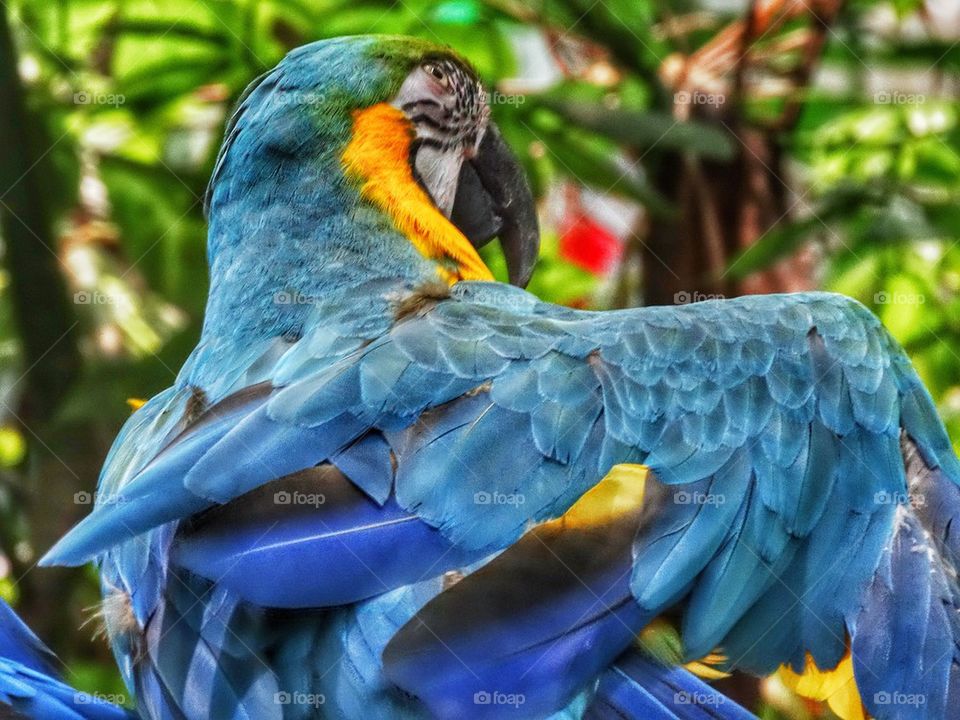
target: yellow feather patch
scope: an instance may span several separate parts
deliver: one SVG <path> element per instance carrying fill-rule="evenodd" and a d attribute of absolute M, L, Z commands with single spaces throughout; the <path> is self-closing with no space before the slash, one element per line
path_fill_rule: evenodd
<path fill-rule="evenodd" d="M 864 720 L 868 717 L 865 711 L 856 685 L 851 654 L 849 649 L 836 668 L 826 671 L 819 669 L 811 656 L 807 654 L 805 668 L 801 674 L 797 674 L 788 666 L 783 666 L 776 672 L 783 684 L 799 695 L 820 702 L 826 702 L 831 710 L 843 720 Z"/>
<path fill-rule="evenodd" d="M 438 274 L 451 285 L 459 280 L 492 280 L 493 276 L 464 234 L 442 214 L 414 178 L 410 164 L 410 148 L 413 132 L 410 123 L 401 111 L 385 102 L 354 112 L 352 136 L 341 158 L 346 174 L 360 182 L 361 195 L 388 214 L 396 226 L 413 244 L 422 255 L 438 263 Z"/>
<path fill-rule="evenodd" d="M 727 657 L 723 654 L 715 651 L 698 661 L 692 661 L 684 665 L 685 669 L 694 674 L 706 680 L 717 680 L 729 677 L 730 673 L 720 670 L 716 666 L 721 665 L 727 662 Z"/>
<path fill-rule="evenodd" d="M 127 398 L 126 403 L 134 412 L 138 410 L 146 404 L 147 400 L 139 398 Z"/>
<path fill-rule="evenodd" d="M 590 526 L 601 526 L 607 524 L 626 513 L 638 511 L 642 503 L 648 468 L 642 465 L 632 464 L 620 464 L 614 466 L 603 479 L 587 492 L 555 522 L 562 523 L 567 527 Z"/>

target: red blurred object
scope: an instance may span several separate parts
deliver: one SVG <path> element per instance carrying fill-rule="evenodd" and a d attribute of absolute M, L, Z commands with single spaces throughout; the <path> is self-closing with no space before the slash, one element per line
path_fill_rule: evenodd
<path fill-rule="evenodd" d="M 621 257 L 623 246 L 620 240 L 609 230 L 586 214 L 579 212 L 561 234 L 559 248 L 561 257 L 578 266 L 597 275 L 604 275 L 614 268 Z"/>

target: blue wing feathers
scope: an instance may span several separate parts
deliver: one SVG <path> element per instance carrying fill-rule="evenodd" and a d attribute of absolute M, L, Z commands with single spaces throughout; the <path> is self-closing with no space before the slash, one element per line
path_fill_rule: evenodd
<path fill-rule="evenodd" d="M 632 584 L 633 593 L 642 606 L 654 611 L 677 599 L 681 592 L 706 565 L 720 547 L 736 518 L 740 506 L 734 499 L 743 497 L 748 491 L 751 480 L 751 473 L 746 451 L 740 450 L 714 477 L 681 488 L 659 487 L 660 500 L 648 490 L 648 500 L 654 508 L 671 502 L 673 511 L 650 513 L 634 544 L 634 554 Z M 648 483 L 657 484 L 657 480 L 649 478 Z"/>
<path fill-rule="evenodd" d="M 755 716 L 722 694 L 683 669 L 666 667 L 634 650 L 626 653 L 608 670 L 601 676 L 595 697 L 584 715 L 584 720 L 720 720 L 755 720 Z"/>
<path fill-rule="evenodd" d="M 265 608 L 319 608 L 353 603 L 434 576 L 477 559 L 451 545 L 438 531 L 400 508 L 392 498 L 381 504 L 374 502 L 331 466 L 310 469 L 290 478 L 270 484 L 222 508 L 206 514 L 177 536 L 173 551 L 174 563 L 215 582 L 247 601 Z"/>
<path fill-rule="evenodd" d="M 393 471 L 390 446 L 380 433 L 372 432 L 363 436 L 348 447 L 332 455 L 329 462 L 336 467 L 352 482 L 372 499 L 381 505 L 386 502 L 392 490 L 393 480 Z"/>
<path fill-rule="evenodd" d="M 503 709 L 498 702 L 478 707 L 475 698 L 494 695 L 523 698 L 523 714 L 542 717 L 565 706 L 622 651 L 651 618 L 634 602 L 629 589 L 631 541 L 639 518 L 636 510 L 608 526 L 588 529 L 550 525 L 537 528 L 492 561 L 434 598 L 391 639 L 383 654 L 386 676 L 425 703 L 436 717 L 501 718 Z"/>
<path fill-rule="evenodd" d="M 459 283 L 445 299 L 412 316 L 360 323 L 351 332 L 345 319 L 310 326 L 268 373 L 275 386 L 268 400 L 185 435 L 126 487 L 129 508 L 103 507 L 60 546 L 52 557 L 77 562 L 132 534 L 228 502 L 273 480 L 325 462 L 337 464 L 379 509 L 440 533 L 444 542 L 459 549 L 493 552 L 513 544 L 533 522 L 558 517 L 616 463 L 643 462 L 653 470 L 643 528 L 635 541 L 628 587 L 644 618 L 682 600 L 689 613 L 684 637 L 694 655 L 720 644 L 740 648 L 745 666 L 766 668 L 788 659 L 802 662 L 806 651 L 827 662 L 843 651 L 848 621 L 873 574 L 908 486 L 900 444 L 901 429 L 945 483 L 960 482 L 960 467 L 931 402 L 904 355 L 874 317 L 853 301 L 828 294 L 762 297 L 596 314 L 546 306 L 519 290 L 486 283 Z M 324 534 L 290 520 L 259 546 L 251 524 L 231 542 L 192 546 L 194 568 L 206 575 L 232 555 L 268 558 L 271 541 L 306 548 Z M 948 553 L 957 551 L 956 504 L 944 489 L 943 511 L 933 523 Z M 751 639 L 772 628 L 794 637 L 751 650 Z M 812 568 L 825 566 L 837 593 L 820 588 L 811 577 Z M 271 601 L 296 602 L 296 584 L 281 584 Z M 836 557 L 844 557 L 846 576 L 831 568 Z M 301 599 L 317 600 L 317 582 Z M 368 527 L 357 514 L 351 533 Z M 677 503 L 676 492 L 699 499 Z M 234 590 L 243 593 L 244 581 L 237 575 Z"/>
<path fill-rule="evenodd" d="M 778 576 L 790 561 L 797 550 L 797 543 L 776 520 L 776 515 L 770 511 L 753 495 L 741 507 L 742 517 L 736 521 L 728 539 L 699 579 L 690 599 L 684 616 L 683 635 L 686 653 L 693 658 L 702 657 L 721 645 L 726 634 L 734 627 L 746 608 L 751 607 L 758 598 L 777 581 Z"/>
<path fill-rule="evenodd" d="M 280 720 L 283 706 L 276 702 L 277 684 L 275 676 L 263 658 L 257 654 L 258 644 L 263 642 L 263 620 L 258 611 L 244 606 L 225 590 L 211 588 L 208 582 L 183 575 L 171 576 L 163 600 L 147 627 L 144 638 L 146 652 L 141 658 L 138 674 L 138 697 L 148 694 L 161 704 L 159 716 L 195 718 L 208 717 L 236 718 L 240 720 Z"/>
<path fill-rule="evenodd" d="M 127 711 L 103 699 L 78 691 L 61 681 L 57 669 L 59 662 L 50 650 L 45 646 L 4 601 L 0 599 L 0 716 L 36 720 L 132 720 L 132 715 Z"/>
<path fill-rule="evenodd" d="M 954 667 L 960 658 L 960 637 L 958 633 L 956 580 L 947 578 L 942 567 L 935 563 L 936 554 L 919 523 L 909 513 L 899 515 L 897 531 L 887 546 L 884 558 L 866 594 L 864 605 L 855 618 L 851 619 L 855 675 L 868 709 L 875 717 L 905 718 L 956 717 L 960 711 L 960 687 L 950 682 L 956 677 Z M 884 627 L 886 632 L 875 632 L 876 627 Z"/>
<path fill-rule="evenodd" d="M 35 671 L 49 675 L 56 675 L 57 660 L 54 655 L 4 601 L 0 598 L 0 657 L 11 663 L 16 663 Z"/>
<path fill-rule="evenodd" d="M 46 562 L 57 562 L 63 564 L 81 564 L 94 554 L 163 523 L 182 518 L 203 509 L 207 503 L 190 491 L 183 482 L 189 471 L 207 451 L 223 438 L 245 414 L 262 402 L 260 395 L 247 392 L 240 398 L 241 402 L 223 402 L 223 412 L 212 409 L 197 422 L 192 431 L 181 435 L 160 451 L 159 446 L 180 421 L 180 417 L 170 416 L 166 424 L 158 426 L 153 443 L 155 456 L 141 471 L 124 483 L 113 481 L 105 492 L 106 497 L 100 497 L 94 512 L 86 518 L 48 553 Z M 144 417 L 151 418 L 151 408 L 145 407 Z M 106 473 L 112 468 L 111 458 L 107 458 Z M 131 422 L 141 420 L 139 412 Z"/>
<path fill-rule="evenodd" d="M 304 427 L 278 422 L 269 417 L 269 406 L 263 406 L 246 417 L 205 453 L 183 477 L 182 482 L 195 495 L 213 502 L 225 503 L 269 481 L 315 465 L 330 457 L 362 434 L 364 426 L 354 418 L 344 415 L 337 416 L 331 421 L 318 426 Z"/>

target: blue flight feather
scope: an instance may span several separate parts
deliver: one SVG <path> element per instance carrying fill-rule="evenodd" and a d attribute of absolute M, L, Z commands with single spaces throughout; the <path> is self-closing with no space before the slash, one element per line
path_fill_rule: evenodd
<path fill-rule="evenodd" d="M 76 690 L 61 681 L 56 666 L 59 662 L 53 654 L 36 636 L 4 601 L 0 598 L 0 716 L 30 720 L 133 720 L 133 715 L 124 709 L 100 697 Z"/>
<path fill-rule="evenodd" d="M 437 530 L 400 508 L 392 498 L 380 506 L 331 466 L 308 470 L 286 480 L 272 483 L 220 510 L 205 514 L 190 529 L 178 535 L 173 550 L 173 563 L 214 581 L 242 599 L 264 607 L 287 608 L 325 607 L 350 604 L 439 574 L 477 559 L 452 545 Z"/>
<path fill-rule="evenodd" d="M 681 668 L 664 666 L 634 650 L 626 653 L 608 670 L 602 675 L 594 698 L 583 716 L 583 720 L 622 720 L 626 718 L 642 718 L 652 720 L 755 720 L 755 716 L 721 693 Z"/>

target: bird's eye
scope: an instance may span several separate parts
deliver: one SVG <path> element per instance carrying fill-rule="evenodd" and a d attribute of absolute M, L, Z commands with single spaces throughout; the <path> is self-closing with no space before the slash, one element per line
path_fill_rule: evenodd
<path fill-rule="evenodd" d="M 438 65 L 434 63 L 428 63 L 423 66 L 424 70 L 445 87 L 447 87 L 449 83 L 449 78 L 445 71 Z"/>

